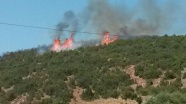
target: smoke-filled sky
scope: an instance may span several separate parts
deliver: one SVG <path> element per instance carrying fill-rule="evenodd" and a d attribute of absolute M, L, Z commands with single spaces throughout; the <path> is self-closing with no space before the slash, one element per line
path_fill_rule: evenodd
<path fill-rule="evenodd" d="M 40 27 L 55 28 L 59 30 L 68 29 L 75 31 L 88 31 L 96 33 L 101 33 L 105 31 L 108 31 L 113 34 L 118 34 L 124 36 L 152 35 L 177 34 L 186 34 L 186 8 L 184 4 L 186 4 L 186 0 L 52 0 L 0 0 L 0 22 L 16 24 L 36 26 Z M 0 23 L 0 55 L 8 51 L 14 51 L 36 47 L 39 45 L 50 44 L 53 42 L 53 38 L 61 38 L 62 41 L 69 36 L 67 32 L 63 32 L 48 30 L 37 29 L 18 27 L 2 25 Z M 84 34 L 76 33 L 75 38 L 79 40 L 88 39 L 94 38 L 94 35 L 88 34 Z"/>

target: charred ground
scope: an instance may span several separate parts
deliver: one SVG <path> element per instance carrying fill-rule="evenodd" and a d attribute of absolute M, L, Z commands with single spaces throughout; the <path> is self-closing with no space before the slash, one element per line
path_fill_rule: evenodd
<path fill-rule="evenodd" d="M 21 102 L 24 104 L 62 104 L 78 102 L 73 93 L 77 86 L 83 90 L 81 97 L 84 101 L 91 101 L 97 99 L 106 99 L 111 97 L 114 98 L 131 99 L 139 103 L 143 101 L 149 104 L 164 103 L 169 102 L 176 104 L 186 103 L 185 96 L 186 98 L 186 36 L 168 36 L 159 36 L 145 37 L 136 39 L 120 40 L 106 46 L 101 46 L 83 47 L 73 50 L 65 51 L 57 53 L 55 52 L 47 52 L 42 55 L 38 54 L 35 49 L 26 50 L 4 54 L 0 59 L 0 104 L 8 104 L 10 103 L 15 104 Z M 145 99 L 151 99 L 148 101 Z"/>

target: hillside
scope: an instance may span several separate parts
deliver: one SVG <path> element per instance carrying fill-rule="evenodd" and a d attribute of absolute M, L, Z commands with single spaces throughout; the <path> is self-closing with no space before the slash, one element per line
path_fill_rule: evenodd
<path fill-rule="evenodd" d="M 107 104 L 112 101 L 117 104 L 124 104 L 128 102 L 127 104 L 137 104 L 143 102 L 149 104 L 186 104 L 186 79 L 186 36 L 163 36 L 157 36 L 123 40 L 118 40 L 115 42 L 108 45 L 102 46 L 83 47 L 73 50 L 66 51 L 55 53 L 57 52 L 47 52 L 40 56 L 35 49 L 26 50 L 4 54 L 0 59 L 0 104 L 67 104 L 69 103 L 74 104 L 97 104 L 105 102 Z"/>

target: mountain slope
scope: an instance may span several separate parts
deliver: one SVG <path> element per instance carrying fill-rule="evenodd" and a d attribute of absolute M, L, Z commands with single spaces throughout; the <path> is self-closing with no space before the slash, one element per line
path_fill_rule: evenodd
<path fill-rule="evenodd" d="M 84 47 L 74 50 L 65 51 L 57 53 L 53 52 L 47 52 L 42 55 L 37 54 L 36 49 L 33 49 L 8 53 L 2 56 L 0 60 L 0 103 L 5 104 L 13 103 L 14 104 L 21 102 L 39 104 L 65 104 L 71 102 L 77 102 L 77 100 L 73 94 L 75 89 L 78 87 L 82 90 L 81 99 L 88 102 L 97 99 L 107 99 L 111 97 L 113 98 L 132 99 L 139 103 L 143 100 L 144 101 L 151 96 L 155 96 L 156 100 L 164 97 L 159 97 L 158 93 L 169 93 L 176 92 L 181 96 L 185 96 L 186 92 L 185 83 L 186 74 L 184 70 L 186 67 L 186 36 L 155 36 L 153 37 L 148 37 L 125 40 L 119 40 L 107 46 L 100 46 Z M 151 104 L 153 104 L 154 99 L 151 99 Z M 181 104 L 186 101 L 180 100 Z M 162 94 L 160 96 L 166 95 L 168 94 Z"/>

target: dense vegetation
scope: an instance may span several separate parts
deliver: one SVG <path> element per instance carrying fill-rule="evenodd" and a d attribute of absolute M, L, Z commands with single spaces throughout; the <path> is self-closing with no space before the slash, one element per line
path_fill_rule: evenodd
<path fill-rule="evenodd" d="M 57 53 L 55 52 L 47 52 L 42 55 L 37 54 L 37 49 L 26 50 L 15 52 L 11 52 L 3 55 L 0 59 L 0 104 L 8 104 L 17 97 L 21 95 L 27 96 L 27 102 L 34 102 L 36 104 L 67 104 L 73 96 L 72 93 L 74 88 L 78 86 L 84 89 L 84 91 L 81 97 L 85 100 L 91 100 L 101 98 L 99 97 L 106 98 L 112 97 L 114 98 L 121 97 L 125 99 L 129 98 L 141 102 L 141 96 L 146 96 L 150 95 L 155 96 L 148 101 L 147 104 L 154 104 L 157 100 L 161 104 L 176 104 L 186 103 L 186 102 L 183 98 L 186 96 L 186 89 L 182 87 L 184 85 L 181 81 L 182 78 L 186 78 L 186 73 L 181 73 L 186 67 L 186 36 L 163 36 L 157 36 L 140 38 L 136 39 L 120 40 L 106 46 L 81 47 L 80 49 L 65 51 Z M 148 84 L 146 88 L 138 86 L 137 87 L 136 91 L 129 86 L 135 83 L 124 70 L 129 65 L 135 65 L 136 75 L 147 80 Z M 152 80 L 160 77 L 163 76 L 159 87 L 152 87 Z M 175 99 L 175 96 L 181 96 L 178 98 L 183 99 L 178 103 Z M 173 79 L 176 79 L 169 84 L 168 81 Z M 6 91 L 3 89 L 8 89 L 13 88 L 10 90 Z"/>

